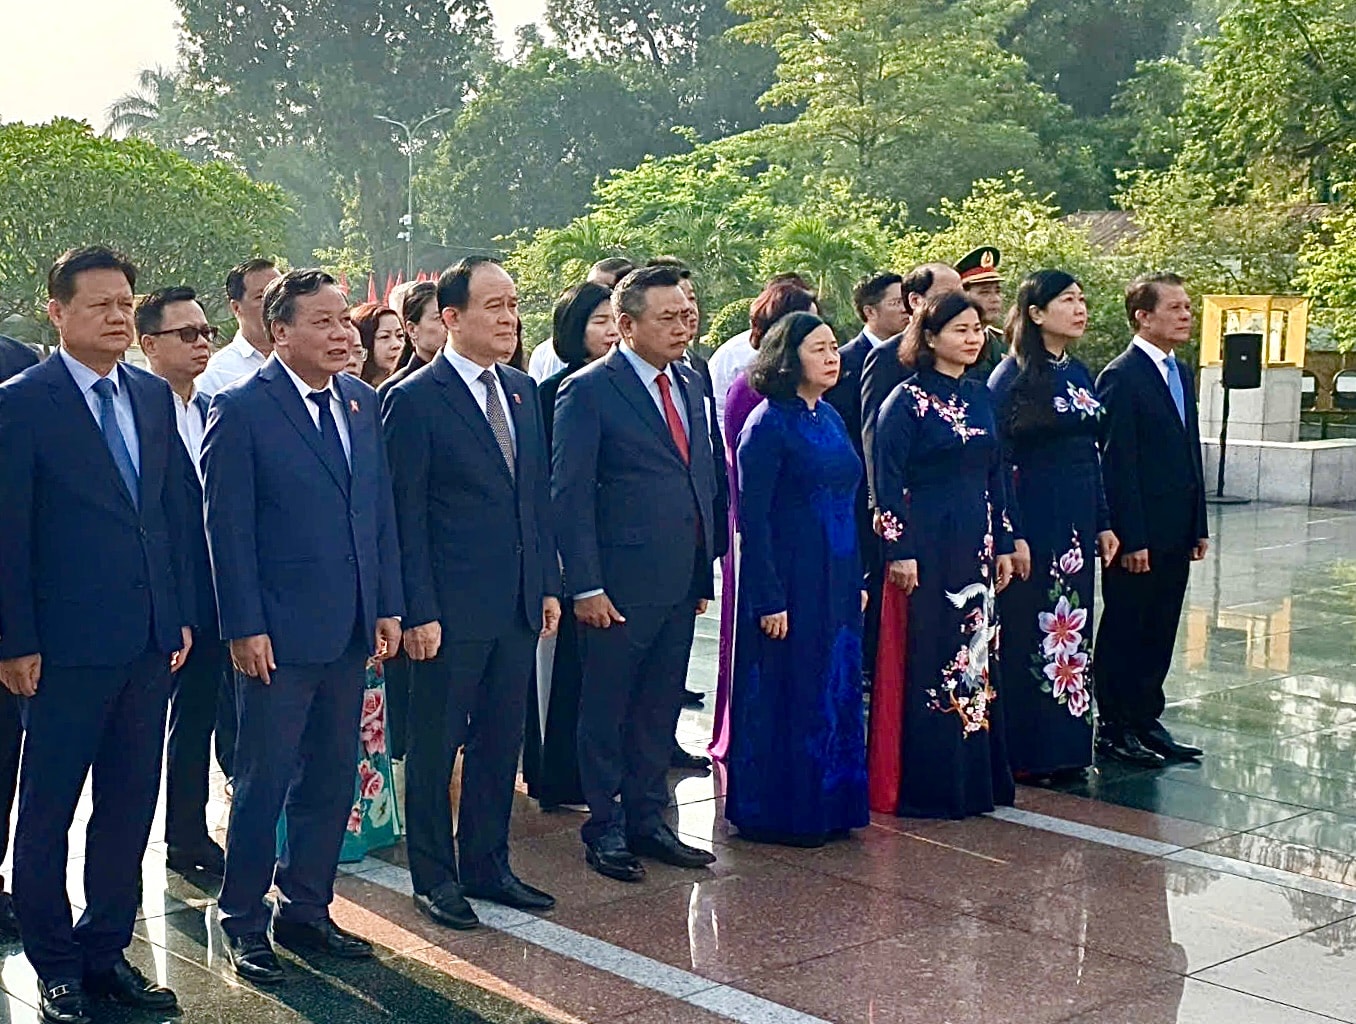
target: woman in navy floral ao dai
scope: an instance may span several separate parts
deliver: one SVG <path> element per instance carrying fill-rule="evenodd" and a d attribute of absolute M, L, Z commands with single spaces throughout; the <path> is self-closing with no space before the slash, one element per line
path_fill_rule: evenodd
<path fill-rule="evenodd" d="M 1003 631 L 1002 667 L 1008 754 L 1013 773 L 1033 781 L 1078 774 L 1092 763 L 1092 624 L 1096 559 L 1108 564 L 1118 544 L 1110 528 L 1097 444 L 1102 411 L 1090 371 L 1067 350 L 1086 330 L 1087 306 L 1080 284 L 1070 275 L 1060 270 L 1040 270 L 1022 282 L 1010 326 L 1015 354 L 1004 360 L 990 377 L 1009 488 L 1009 513 L 1016 529 L 1016 579 L 998 601 Z"/>
<path fill-rule="evenodd" d="M 767 398 L 752 413 L 741 432 L 737 451 L 742 545 L 725 814 L 746 840 L 812 847 L 869 823 L 861 673 L 862 577 L 853 507 L 863 470 L 837 411 L 820 398 L 837 380 L 839 363 L 833 331 L 816 316 L 798 311 L 781 318 L 764 339 L 748 379 Z"/>
<path fill-rule="evenodd" d="M 1013 542 L 992 408 L 985 384 L 963 377 L 983 347 L 985 336 L 977 304 L 962 292 L 949 292 L 931 299 L 914 317 L 900 347 L 901 362 L 917 372 L 894 390 L 881 409 L 877 430 L 875 477 L 887 568 L 882 617 L 882 655 L 878 657 L 871 722 L 872 807 L 904 816 L 959 818 L 1012 804 L 1015 792 L 1006 757 L 996 665 L 999 636 L 995 602 L 1011 577 Z"/>

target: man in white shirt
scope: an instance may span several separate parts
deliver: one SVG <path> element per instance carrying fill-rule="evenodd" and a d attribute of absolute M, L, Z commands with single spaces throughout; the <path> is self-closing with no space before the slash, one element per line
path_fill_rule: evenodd
<path fill-rule="evenodd" d="M 756 356 L 756 350 L 751 343 L 751 330 L 744 330 L 722 343 L 712 355 L 708 365 L 711 378 L 714 404 L 718 422 L 723 428 L 726 396 L 738 375 L 750 365 Z M 779 283 L 791 283 L 808 292 L 814 291 L 798 273 L 780 273 L 771 278 L 765 285 L 764 291 Z"/>
<path fill-rule="evenodd" d="M 209 398 L 230 384 L 258 370 L 268 359 L 273 347 L 263 323 L 262 304 L 264 291 L 271 282 L 282 275 L 272 261 L 260 257 L 243 262 L 232 269 L 227 276 L 226 289 L 231 310 L 237 319 L 238 331 L 230 343 L 224 348 L 212 355 L 205 369 L 196 381 L 196 388 Z"/>
<path fill-rule="evenodd" d="M 209 760 L 220 694 L 229 665 L 218 634 L 205 539 L 199 513 L 193 524 L 195 581 L 199 607 L 190 657 L 172 682 L 166 758 L 166 835 L 169 867 L 180 872 L 202 871 L 219 877 L 224 871 L 224 852 L 209 836 L 207 821 Z M 196 470 L 198 466 L 210 400 L 193 386 L 207 363 L 217 334 L 190 287 L 180 286 L 157 290 L 141 298 L 134 313 L 137 336 L 152 373 L 168 382 L 172 391 L 179 434 Z M 201 509 L 202 495 L 197 480 L 184 481 L 190 507 Z"/>
<path fill-rule="evenodd" d="M 565 364 L 556 353 L 552 339 L 548 338 L 533 349 L 528 362 L 528 375 L 539 384 L 563 368 Z M 599 261 L 592 266 L 585 280 L 611 288 L 634 269 L 634 265 L 628 258 L 620 256 L 612 256 Z"/>

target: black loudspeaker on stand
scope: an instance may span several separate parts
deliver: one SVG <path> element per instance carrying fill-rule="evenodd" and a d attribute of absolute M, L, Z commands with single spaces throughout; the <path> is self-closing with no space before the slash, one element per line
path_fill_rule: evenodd
<path fill-rule="evenodd" d="M 1231 390 L 1254 390 L 1261 387 L 1262 353 L 1263 335 L 1255 332 L 1226 333 L 1222 340 L 1223 367 L 1222 373 L 1223 399 L 1215 494 L 1207 496 L 1206 501 L 1215 504 L 1247 504 L 1251 499 L 1225 495 L 1224 486 Z"/>

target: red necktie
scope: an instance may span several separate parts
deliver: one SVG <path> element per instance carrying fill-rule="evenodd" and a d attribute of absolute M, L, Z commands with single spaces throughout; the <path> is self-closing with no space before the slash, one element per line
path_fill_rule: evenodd
<path fill-rule="evenodd" d="M 672 438 L 685 464 L 690 464 L 690 452 L 688 440 L 677 408 L 673 401 L 671 393 L 671 382 L 665 370 L 656 378 L 659 388 L 666 421 Z"/>

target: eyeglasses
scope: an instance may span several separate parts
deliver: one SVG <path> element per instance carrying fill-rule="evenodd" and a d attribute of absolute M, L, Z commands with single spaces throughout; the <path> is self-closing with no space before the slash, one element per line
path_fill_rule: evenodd
<path fill-rule="evenodd" d="M 177 328 L 151 332 L 144 332 L 144 336 L 158 336 L 176 334 L 184 344 L 193 344 L 200 337 L 211 343 L 215 343 L 220 333 L 217 327 L 210 325 L 187 325 Z"/>

